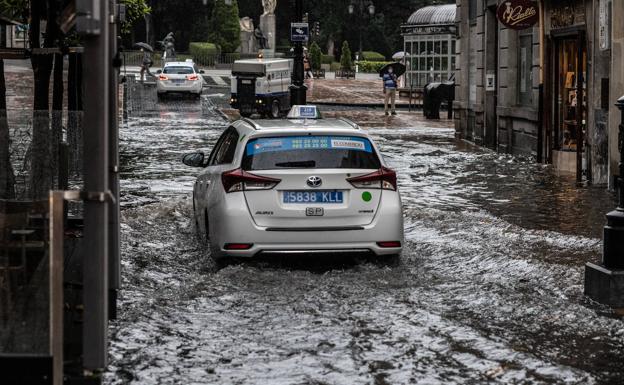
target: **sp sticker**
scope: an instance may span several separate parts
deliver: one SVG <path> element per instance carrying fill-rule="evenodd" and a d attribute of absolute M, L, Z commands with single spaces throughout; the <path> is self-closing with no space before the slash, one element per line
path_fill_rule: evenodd
<path fill-rule="evenodd" d="M 362 200 L 365 202 L 370 202 L 372 199 L 372 194 L 370 192 L 366 191 L 362 193 Z"/>

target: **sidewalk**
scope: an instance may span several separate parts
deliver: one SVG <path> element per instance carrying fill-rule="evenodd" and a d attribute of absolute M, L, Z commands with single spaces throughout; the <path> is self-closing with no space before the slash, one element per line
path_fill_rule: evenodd
<path fill-rule="evenodd" d="M 329 76 L 325 79 L 305 80 L 308 87 L 307 97 L 309 103 L 313 104 L 345 106 L 346 105 L 365 107 L 383 107 L 384 100 L 383 87 L 381 79 L 369 76 L 364 79 L 334 79 Z M 396 100 L 397 107 L 407 108 L 409 105 L 409 97 L 400 97 L 397 91 Z M 420 106 L 420 101 L 416 99 L 412 99 L 412 105 Z"/>

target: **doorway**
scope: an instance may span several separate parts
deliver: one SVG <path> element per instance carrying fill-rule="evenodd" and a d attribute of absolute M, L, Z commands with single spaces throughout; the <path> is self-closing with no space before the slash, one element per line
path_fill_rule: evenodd
<path fill-rule="evenodd" d="M 557 37 L 553 39 L 554 44 L 553 77 L 554 84 L 553 101 L 553 109 L 552 154 L 553 164 L 557 169 L 574 173 L 578 182 L 582 182 L 584 169 L 583 162 L 585 155 L 585 144 L 587 113 L 587 50 L 584 32 L 579 32 L 572 35 Z"/>

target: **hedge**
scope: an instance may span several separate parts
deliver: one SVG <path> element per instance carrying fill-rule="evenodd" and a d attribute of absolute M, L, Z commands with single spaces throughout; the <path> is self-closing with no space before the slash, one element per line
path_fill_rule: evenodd
<path fill-rule="evenodd" d="M 357 63 L 359 67 L 359 72 L 368 73 L 378 73 L 384 65 L 391 63 L 391 62 L 369 61 L 360 61 Z"/>
<path fill-rule="evenodd" d="M 324 64 L 331 64 L 336 61 L 333 55 L 327 55 L 323 54 L 321 57 L 321 63 Z"/>
<path fill-rule="evenodd" d="M 218 55 L 219 53 L 219 49 L 214 43 L 204 42 L 190 42 L 189 45 L 189 51 L 191 55 L 196 58 L 202 58 L 202 57 Z"/>
<path fill-rule="evenodd" d="M 386 59 L 384 55 L 380 53 L 372 51 L 364 51 L 363 50 L 361 59 L 362 61 L 381 62 L 386 61 Z"/>

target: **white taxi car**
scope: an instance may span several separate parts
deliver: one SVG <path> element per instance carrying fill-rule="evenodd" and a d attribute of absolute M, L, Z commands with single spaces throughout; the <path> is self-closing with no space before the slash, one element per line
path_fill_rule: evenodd
<path fill-rule="evenodd" d="M 167 93 L 185 93 L 193 95 L 197 98 L 201 96 L 204 79 L 202 78 L 203 70 L 198 70 L 191 59 L 183 62 L 166 62 L 162 70 L 157 72 L 157 94 L 159 98 L 163 98 Z"/>
<path fill-rule="evenodd" d="M 403 245 L 403 225 L 402 208 L 395 172 L 387 167 L 370 137 L 355 124 L 345 119 L 291 119 L 282 120 L 264 120 L 256 122 L 248 119 L 238 120 L 223 132 L 208 158 L 202 152 L 185 155 L 183 161 L 186 165 L 202 168 L 193 188 L 194 218 L 199 232 L 209 238 L 212 256 L 217 259 L 224 257 L 249 257 L 265 253 L 356 253 L 371 252 L 377 255 L 399 255 Z M 314 106 L 295 106 L 305 113 L 317 115 Z"/>

